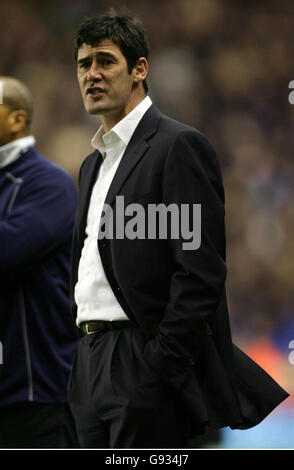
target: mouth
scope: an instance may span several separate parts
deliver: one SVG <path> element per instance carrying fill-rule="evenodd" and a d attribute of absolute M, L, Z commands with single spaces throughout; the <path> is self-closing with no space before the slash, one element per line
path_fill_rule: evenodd
<path fill-rule="evenodd" d="M 93 99 L 101 97 L 105 92 L 104 89 L 103 89 L 99 87 L 88 87 L 86 90 L 86 96 L 88 96 Z"/>

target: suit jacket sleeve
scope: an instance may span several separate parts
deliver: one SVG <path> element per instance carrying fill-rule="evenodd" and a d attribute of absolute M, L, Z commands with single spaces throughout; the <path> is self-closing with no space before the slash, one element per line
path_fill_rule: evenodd
<path fill-rule="evenodd" d="M 176 267 L 171 280 L 169 301 L 165 309 L 162 320 L 157 328 L 155 337 L 147 342 L 144 354 L 145 359 L 154 370 L 162 377 L 167 377 L 175 375 L 181 371 L 192 366 L 197 359 L 198 354 L 207 326 L 206 320 L 216 311 L 223 293 L 226 275 L 225 252 L 224 197 L 220 168 L 214 151 L 206 138 L 195 130 L 191 129 L 180 132 L 172 145 L 166 162 L 163 180 L 163 202 L 167 205 L 172 203 L 189 205 L 189 215 L 192 220 L 193 204 L 201 204 L 201 242 L 198 249 L 184 249 L 183 243 L 188 242 L 180 235 L 177 240 L 170 237 L 168 241 Z"/>

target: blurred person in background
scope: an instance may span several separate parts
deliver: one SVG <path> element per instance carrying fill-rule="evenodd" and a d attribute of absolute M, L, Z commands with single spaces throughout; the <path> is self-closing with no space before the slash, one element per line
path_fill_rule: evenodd
<path fill-rule="evenodd" d="M 87 19 L 79 28 L 75 40 L 78 80 L 86 111 L 101 118 L 102 124 L 91 141 L 95 151 L 85 159 L 80 170 L 79 205 L 74 233 L 72 263 L 71 298 L 76 321 L 83 334 L 70 378 L 69 399 L 76 422 L 81 447 L 148 448 L 186 448 L 190 437 L 202 434 L 207 426 L 218 428 L 225 426 L 242 429 L 256 425 L 276 406 L 287 397 L 287 393 L 252 360 L 232 344 L 228 315 L 225 285 L 226 271 L 225 251 L 224 196 L 219 164 L 214 151 L 207 139 L 195 129 L 165 116 L 153 105 L 147 93 L 148 49 L 145 33 L 141 23 L 128 14 L 112 12 Z M 126 203 L 176 205 L 187 204 L 190 210 L 196 204 L 202 205 L 202 239 L 199 248 L 184 250 L 184 236 L 173 237 L 173 227 L 168 222 L 167 239 L 134 236 L 107 236 L 107 208 L 112 207 L 114 225 L 124 223 L 117 198 L 122 195 Z"/>
<path fill-rule="evenodd" d="M 67 393 L 68 377 L 77 343 L 77 332 L 72 320 L 69 299 L 69 273 L 70 253 L 73 225 L 76 208 L 76 191 L 71 177 L 63 170 L 40 155 L 35 148 L 35 139 L 30 133 L 33 110 L 33 100 L 29 89 L 17 79 L 5 76 L 0 78 L 0 83 L 3 94 L 3 101 L 0 105 L 0 339 L 3 351 L 3 362 L 0 366 L 0 448 L 65 448 L 77 446 L 75 426 L 68 404 Z"/>

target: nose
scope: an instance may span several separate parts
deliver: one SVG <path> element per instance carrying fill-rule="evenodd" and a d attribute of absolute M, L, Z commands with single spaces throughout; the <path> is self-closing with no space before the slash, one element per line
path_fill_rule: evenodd
<path fill-rule="evenodd" d="M 100 68 L 98 64 L 94 61 L 93 61 L 91 65 L 91 66 L 87 72 L 87 80 L 90 81 L 98 81 L 102 79 L 101 69 Z"/>

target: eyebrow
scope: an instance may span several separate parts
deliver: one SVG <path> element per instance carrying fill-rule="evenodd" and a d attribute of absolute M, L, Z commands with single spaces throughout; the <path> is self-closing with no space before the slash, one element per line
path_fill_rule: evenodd
<path fill-rule="evenodd" d="M 116 57 L 111 53 L 104 51 L 106 52 L 100 51 L 102 52 L 96 52 L 78 60 L 77 62 L 78 64 L 82 64 L 88 61 L 94 57 L 108 57 L 108 58 L 116 60 Z"/>

